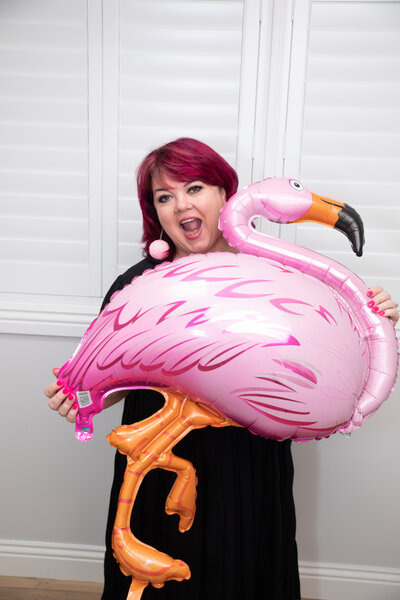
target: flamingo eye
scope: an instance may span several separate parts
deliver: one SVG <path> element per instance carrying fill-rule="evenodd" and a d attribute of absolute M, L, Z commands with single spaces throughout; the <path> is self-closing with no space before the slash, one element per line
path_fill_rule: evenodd
<path fill-rule="evenodd" d="M 297 191 L 302 191 L 304 190 L 304 186 L 299 182 L 297 180 L 291 179 L 289 182 L 292 188 Z"/>

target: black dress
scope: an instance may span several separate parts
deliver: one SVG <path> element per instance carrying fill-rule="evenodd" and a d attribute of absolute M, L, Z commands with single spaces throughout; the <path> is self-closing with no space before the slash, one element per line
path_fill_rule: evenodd
<path fill-rule="evenodd" d="M 177 515 L 167 516 L 164 511 L 165 501 L 175 478 L 175 474 L 159 469 L 153 470 L 144 478 L 133 510 L 132 531 L 139 540 L 186 562 L 191 569 L 191 579 L 182 582 L 168 581 L 161 590 L 149 585 L 142 595 L 143 600 L 292 600 L 300 600 L 300 592 L 295 535 L 295 512 L 292 492 L 293 470 L 290 441 L 278 442 L 253 435 L 245 429 L 233 427 L 219 428 L 208 427 L 191 432 L 174 447 L 174 454 L 191 461 L 197 471 L 198 483 L 197 509 L 193 526 L 185 533 L 179 533 Z M 102 600 L 125 600 L 132 580 L 122 574 L 112 552 L 111 535 L 116 513 L 118 497 L 126 465 L 126 458 L 117 451 L 106 534 L 105 585 Z M 122 424 L 141 421 L 163 406 L 163 396 L 152 390 L 134 390 L 126 396 Z M 111 295 L 147 269 L 155 267 L 155 263 L 146 258 L 117 278 L 104 300 L 103 306 L 109 302 Z"/>

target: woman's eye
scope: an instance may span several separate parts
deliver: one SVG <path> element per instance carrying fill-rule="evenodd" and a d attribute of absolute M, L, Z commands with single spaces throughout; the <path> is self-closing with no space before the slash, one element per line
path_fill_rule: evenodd
<path fill-rule="evenodd" d="M 164 203 L 171 197 L 168 195 L 162 195 L 158 197 L 157 200 L 158 203 Z"/>
<path fill-rule="evenodd" d="M 202 186 L 200 185 L 194 185 L 190 187 L 189 190 L 190 193 L 198 193 L 202 188 Z"/>

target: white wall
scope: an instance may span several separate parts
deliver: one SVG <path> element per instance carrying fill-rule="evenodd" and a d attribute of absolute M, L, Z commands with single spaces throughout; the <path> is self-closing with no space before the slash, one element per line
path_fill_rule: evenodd
<path fill-rule="evenodd" d="M 0 442 L 1 461 L 0 574 L 7 575 L 100 581 L 102 576 L 102 561 L 109 490 L 112 476 L 114 452 L 104 438 L 120 421 L 121 407 L 116 406 L 99 416 L 96 426 L 96 436 L 91 444 L 78 444 L 75 439 L 74 428 L 49 409 L 42 390 L 52 378 L 49 367 L 60 365 L 70 356 L 79 339 L 3 334 L 0 339 L 0 347 L 4 405 Z"/>
<path fill-rule="evenodd" d="M 2 485 L 1 538 L 10 539 L 104 545 L 104 526 L 108 493 L 112 472 L 113 451 L 103 438 L 119 420 L 118 407 L 114 407 L 100 416 L 96 429 L 96 437 L 93 444 L 77 444 L 74 434 L 74 427 L 48 408 L 43 388 L 52 377 L 48 367 L 60 365 L 72 352 L 79 341 L 72 338 L 60 338 L 40 336 L 6 335 L 1 336 L 1 349 L 6 417 L 3 421 L 1 440 L 1 477 Z"/>
<path fill-rule="evenodd" d="M 3 333 L 0 342 L 3 406 L 3 415 L 0 442 L 1 461 L 0 574 L 101 581 L 104 532 L 114 453 L 103 437 L 120 422 L 121 406 L 114 407 L 96 417 L 94 438 L 87 446 L 75 442 L 73 428 L 48 409 L 43 389 L 51 377 L 51 367 L 64 363 L 80 339 L 61 336 L 61 325 L 57 330 L 61 337 L 36 335 L 42 326 L 43 310 L 36 326 L 31 325 L 32 335 Z M 400 414 L 399 388 L 387 404 L 349 440 L 337 434 L 328 440 L 294 445 L 295 474 L 295 493 L 298 521 L 298 539 L 304 597 L 327 599 L 393 600 L 400 597 L 400 539 L 398 459 L 400 452 L 400 439 L 397 431 Z M 273 2 L 265 0 L 260 47 L 264 58 L 271 55 L 275 60 L 268 84 L 268 66 L 259 70 L 256 123 L 263 123 L 268 131 L 268 141 L 263 140 L 264 130 L 256 127 L 253 176 L 257 179 L 263 170 L 262 165 L 269 165 L 264 174 L 279 173 L 277 166 L 283 161 L 279 149 L 283 142 L 278 120 L 285 122 L 285 111 L 280 100 L 285 96 L 285 57 L 289 60 L 292 1 Z M 87 306 L 78 307 L 79 318 L 74 321 L 73 334 L 83 333 L 86 315 L 97 310 L 97 300 L 93 298 Z M 7 331 L 13 329 L 15 319 L 29 317 L 29 293 L 20 314 L 11 312 L 12 298 L 4 305 L 10 316 Z M 391 262 L 391 278 L 398 289 L 397 263 Z M 297 0 L 296 6 L 306 9 L 307 1 Z M 267 32 L 274 21 L 274 38 Z M 23 331 L 29 329 L 22 324 L 14 329 Z M 389 216 L 385 226 L 394 228 Z M 69 308 L 63 304 L 60 315 Z M 292 78 L 299 73 L 292 69 Z M 103 280 L 105 288 L 111 282 Z"/>
<path fill-rule="evenodd" d="M 398 476 L 398 458 L 400 454 L 400 439 L 398 433 L 398 425 L 400 418 L 400 391 L 397 385 L 397 390 L 386 404 L 376 414 L 348 439 L 338 434 L 327 440 L 293 445 L 293 452 L 295 468 L 295 495 L 297 514 L 299 555 L 303 565 L 303 594 L 312 598 L 377 599 L 394 599 L 399 597 L 400 571 L 400 482 Z"/>

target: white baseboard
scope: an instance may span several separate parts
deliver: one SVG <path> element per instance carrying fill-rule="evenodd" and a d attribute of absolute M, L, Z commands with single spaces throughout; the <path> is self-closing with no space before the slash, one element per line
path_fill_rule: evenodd
<path fill-rule="evenodd" d="M 80 581 L 103 582 L 103 562 L 105 548 L 100 546 L 89 546 L 28 541 L 0 540 L 0 575 L 7 576 L 29 577 Z"/>
<path fill-rule="evenodd" d="M 299 562 L 302 596 L 306 598 L 324 600 L 400 600 L 400 569 L 393 569 L 369 566 Z"/>
<path fill-rule="evenodd" d="M 103 582 L 103 560 L 105 548 L 101 546 L 89 546 L 27 541 L 0 540 L 0 575 L 52 579 Z M 300 572 L 302 593 L 303 597 L 321 600 L 387 600 L 400 600 L 400 569 L 387 569 L 378 567 L 354 566 L 349 565 L 300 562 Z"/>

